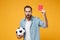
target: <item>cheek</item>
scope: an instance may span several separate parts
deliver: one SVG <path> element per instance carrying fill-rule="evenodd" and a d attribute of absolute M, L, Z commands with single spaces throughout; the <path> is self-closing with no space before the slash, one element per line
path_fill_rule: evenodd
<path fill-rule="evenodd" d="M 26 11 L 24 14 L 27 15 Z"/>
<path fill-rule="evenodd" d="M 29 14 L 32 15 L 31 11 Z"/>
<path fill-rule="evenodd" d="M 28 13 L 25 13 L 25 15 L 28 15 Z"/>
<path fill-rule="evenodd" d="M 32 12 L 25 12 L 25 15 L 29 15 L 27 14 L 32 15 Z"/>

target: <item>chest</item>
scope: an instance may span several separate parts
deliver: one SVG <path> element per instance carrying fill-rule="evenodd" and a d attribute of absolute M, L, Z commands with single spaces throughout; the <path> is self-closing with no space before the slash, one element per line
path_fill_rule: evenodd
<path fill-rule="evenodd" d="M 25 29 L 28 30 L 30 30 L 31 22 L 32 21 L 26 21 L 25 25 Z"/>

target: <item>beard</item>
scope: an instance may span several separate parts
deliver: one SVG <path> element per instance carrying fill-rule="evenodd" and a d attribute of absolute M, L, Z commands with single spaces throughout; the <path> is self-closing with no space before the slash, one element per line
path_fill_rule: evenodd
<path fill-rule="evenodd" d="M 32 15 L 26 15 L 24 16 L 28 19 L 31 19 Z"/>

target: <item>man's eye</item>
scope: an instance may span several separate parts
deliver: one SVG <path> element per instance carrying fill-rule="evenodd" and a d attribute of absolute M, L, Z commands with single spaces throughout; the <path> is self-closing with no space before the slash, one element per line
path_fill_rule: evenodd
<path fill-rule="evenodd" d="M 28 12 L 32 12 L 30 11 L 25 11 Z"/>
<path fill-rule="evenodd" d="M 30 10 L 29 12 L 31 12 Z"/>

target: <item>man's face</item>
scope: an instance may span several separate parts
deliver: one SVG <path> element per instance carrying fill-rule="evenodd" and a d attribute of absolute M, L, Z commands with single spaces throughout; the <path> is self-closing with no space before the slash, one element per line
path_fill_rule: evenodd
<path fill-rule="evenodd" d="M 32 14 L 32 10 L 29 8 L 25 8 L 25 12 L 24 10 L 25 14 L 26 19 L 27 18 L 31 18 Z"/>

